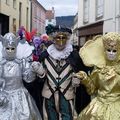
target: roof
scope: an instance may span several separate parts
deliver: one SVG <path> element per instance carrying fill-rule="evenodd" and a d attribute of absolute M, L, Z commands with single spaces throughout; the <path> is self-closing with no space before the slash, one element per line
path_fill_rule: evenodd
<path fill-rule="evenodd" d="M 54 19 L 54 14 L 53 10 L 47 10 L 46 13 L 46 19 Z"/>
<path fill-rule="evenodd" d="M 59 25 L 71 28 L 73 26 L 74 22 L 74 17 L 76 16 L 62 16 L 60 17 L 56 17 L 56 25 Z"/>

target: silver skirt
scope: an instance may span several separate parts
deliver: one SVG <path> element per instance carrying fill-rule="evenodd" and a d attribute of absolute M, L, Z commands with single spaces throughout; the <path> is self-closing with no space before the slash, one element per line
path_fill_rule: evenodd
<path fill-rule="evenodd" d="M 33 99 L 25 88 L 20 88 L 16 90 L 5 91 L 3 95 L 4 97 L 5 95 L 5 98 L 2 103 L 1 105 L 0 103 L 0 120 L 42 120 L 39 112 Z M 1 93 L 2 95 L 2 92 Z M 5 100 L 6 99 L 8 100 Z"/>

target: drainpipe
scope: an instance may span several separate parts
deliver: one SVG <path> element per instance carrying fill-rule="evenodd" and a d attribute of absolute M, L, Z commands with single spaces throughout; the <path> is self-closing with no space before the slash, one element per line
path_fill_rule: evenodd
<path fill-rule="evenodd" d="M 32 31 L 32 0 L 30 0 L 30 9 L 31 7 L 30 14 L 30 31 Z"/>

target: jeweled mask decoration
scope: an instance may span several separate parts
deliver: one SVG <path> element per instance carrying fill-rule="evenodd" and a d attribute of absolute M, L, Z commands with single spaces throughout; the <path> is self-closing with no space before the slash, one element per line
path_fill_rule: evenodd
<path fill-rule="evenodd" d="M 105 35 L 104 34 L 103 41 L 103 42 L 105 50 L 106 59 L 110 61 L 113 61 L 118 59 L 118 55 L 120 54 L 120 35 L 117 33 L 111 32 L 109 33 Z"/>
<path fill-rule="evenodd" d="M 12 33 L 6 33 L 3 38 L 1 35 L 1 38 L 3 46 L 3 57 L 6 59 L 11 60 L 15 59 L 16 55 L 16 48 L 18 44 L 18 41 L 19 37 L 17 37 Z"/>

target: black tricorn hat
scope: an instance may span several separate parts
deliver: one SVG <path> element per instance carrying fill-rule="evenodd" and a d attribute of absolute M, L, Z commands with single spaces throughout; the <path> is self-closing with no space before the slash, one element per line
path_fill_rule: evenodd
<path fill-rule="evenodd" d="M 46 33 L 49 35 L 56 32 L 66 32 L 70 34 L 72 34 L 72 30 L 70 28 L 64 27 L 57 25 L 58 26 L 54 26 L 50 24 L 47 26 L 46 26 L 45 30 L 46 28 Z"/>

